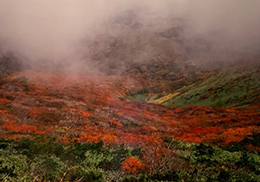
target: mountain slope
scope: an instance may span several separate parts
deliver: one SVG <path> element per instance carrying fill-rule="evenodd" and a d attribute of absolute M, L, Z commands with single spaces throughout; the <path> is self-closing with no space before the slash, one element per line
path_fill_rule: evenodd
<path fill-rule="evenodd" d="M 259 86 L 260 88 L 260 83 L 259 79 L 260 75 L 259 66 L 251 69 L 241 70 L 230 68 L 229 69 L 216 72 L 199 81 L 194 82 L 188 85 L 169 93 L 159 94 L 151 94 L 143 95 L 142 99 L 150 102 L 164 105 L 168 107 L 183 107 L 191 105 L 216 106 L 214 107 L 244 107 L 249 106 L 255 104 L 259 104 L 260 100 L 259 99 L 260 93 Z M 135 99 L 134 95 L 128 99 Z"/>
<path fill-rule="evenodd" d="M 247 135 L 259 130 L 258 122 L 259 118 L 259 111 L 258 107 L 250 107 L 246 109 L 232 109 L 192 106 L 181 109 L 171 109 L 156 104 L 141 102 L 128 102 L 123 99 L 128 96 L 127 87 L 124 87 L 122 83 L 127 80 L 112 76 L 72 75 L 68 76 L 61 73 L 56 73 L 41 71 L 29 71 L 29 70 L 10 75 L 8 78 L 1 80 L 1 125 L 2 137 L 9 137 L 36 133 L 44 133 L 61 137 L 65 140 L 75 139 L 81 141 L 94 141 L 103 140 L 109 143 L 143 145 L 154 144 L 161 141 L 163 136 L 175 137 L 181 140 L 193 142 L 210 142 L 228 143 L 232 141 L 242 140 Z M 216 132 L 213 138 L 209 137 L 206 134 L 208 130 Z M 243 130 L 243 132 L 233 134 L 229 132 L 238 130 Z"/>

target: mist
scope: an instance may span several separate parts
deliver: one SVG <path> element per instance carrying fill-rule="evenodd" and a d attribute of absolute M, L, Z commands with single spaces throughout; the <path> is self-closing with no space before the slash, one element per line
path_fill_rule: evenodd
<path fill-rule="evenodd" d="M 119 16 L 128 11 L 132 11 L 137 15 L 139 24 L 147 28 L 151 27 L 156 31 L 167 28 L 169 20 L 173 18 L 180 18 L 185 22 L 182 37 L 182 45 L 189 48 L 187 59 L 205 59 L 214 61 L 221 60 L 239 59 L 237 55 L 245 54 L 254 55 L 259 52 L 260 44 L 260 1 L 254 0 L 249 1 L 237 0 L 218 1 L 214 0 L 209 1 L 205 0 L 143 0 L 141 1 L 135 0 L 128 1 L 116 0 L 9 0 L 0 0 L 0 46 L 1 52 L 11 51 L 22 56 L 24 61 L 28 64 L 35 66 L 44 65 L 51 68 L 55 65 L 62 67 L 69 67 L 72 69 L 79 69 L 90 70 L 88 67 L 90 56 L 86 55 L 90 53 L 88 44 L 84 45 L 81 43 L 88 39 L 94 40 L 97 36 L 109 34 L 115 36 L 122 33 L 122 27 L 109 27 L 112 21 L 115 17 Z M 205 42 L 206 48 L 197 44 L 198 39 Z M 148 48 L 146 54 L 152 54 Z M 135 35 L 130 38 L 135 40 Z M 229 55 L 231 59 L 226 59 Z M 126 32 L 126 35 L 132 33 Z M 81 46 L 85 46 L 83 50 Z"/>

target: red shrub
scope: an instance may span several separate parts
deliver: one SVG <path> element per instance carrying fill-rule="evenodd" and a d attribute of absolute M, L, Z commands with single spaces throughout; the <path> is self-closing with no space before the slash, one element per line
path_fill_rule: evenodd
<path fill-rule="evenodd" d="M 37 130 L 37 127 L 32 125 L 29 125 L 25 124 L 19 125 L 14 122 L 8 122 L 4 123 L 1 127 L 3 127 L 1 128 L 12 132 L 30 133 L 41 134 L 45 134 L 45 132 L 43 131 Z"/>
<path fill-rule="evenodd" d="M 143 169 L 144 169 L 144 165 L 143 162 L 142 162 L 136 157 L 128 157 L 122 162 L 121 167 L 121 169 L 124 171 L 126 171 L 130 173 L 134 174 Z"/>

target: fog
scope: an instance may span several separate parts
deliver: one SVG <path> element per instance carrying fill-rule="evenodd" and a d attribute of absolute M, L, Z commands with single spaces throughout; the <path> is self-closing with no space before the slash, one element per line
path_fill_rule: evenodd
<path fill-rule="evenodd" d="M 142 24 L 152 24 L 161 27 L 167 26 L 167 19 L 176 17 L 181 18 L 185 21 L 185 27 L 182 39 L 192 46 L 190 54 L 198 58 L 210 55 L 217 55 L 218 59 L 228 56 L 240 55 L 244 53 L 253 55 L 259 52 L 260 44 L 260 1 L 256 0 L 244 1 L 246 0 L 228 0 L 224 1 L 212 0 L 140 0 L 133 0 L 129 1 L 119 0 L 0 0 L 0 48 L 2 52 L 11 51 L 23 56 L 28 64 L 36 65 L 47 64 L 51 68 L 54 62 L 64 66 L 77 67 L 82 67 L 82 41 L 89 37 L 95 38 L 96 35 L 103 35 L 107 33 L 108 27 L 114 17 L 130 10 L 137 13 Z M 204 40 L 210 44 L 209 54 L 204 50 L 197 49 L 196 41 L 191 41 L 199 38 Z M 120 29 L 115 29 L 113 35 L 120 34 Z"/>

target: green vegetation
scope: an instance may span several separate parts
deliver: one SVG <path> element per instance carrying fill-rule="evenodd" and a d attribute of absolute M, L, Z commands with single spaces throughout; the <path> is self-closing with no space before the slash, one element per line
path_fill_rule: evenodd
<path fill-rule="evenodd" d="M 146 101 L 164 105 L 173 108 L 179 107 L 183 107 L 193 105 L 213 106 L 220 107 L 245 107 L 252 104 L 260 101 L 260 83 L 259 76 L 260 78 L 260 73 L 258 69 L 253 69 L 255 70 L 236 72 L 228 71 L 224 71 L 214 74 L 208 78 L 202 81 L 193 83 L 193 84 L 183 87 L 171 93 L 167 93 L 158 95 L 154 94 L 149 96 L 144 94 L 140 95 L 133 95 L 129 97 L 129 100 L 138 101 Z"/>
<path fill-rule="evenodd" d="M 0 180 L 13 181 L 57 181 L 61 180 L 68 181 L 73 181 L 77 180 L 84 181 L 103 181 L 111 176 L 121 171 L 121 163 L 127 156 L 133 156 L 140 157 L 141 153 L 140 149 L 127 148 L 123 146 L 114 148 L 110 147 L 105 147 L 101 141 L 97 143 L 75 143 L 67 145 L 59 143 L 55 138 L 48 136 L 40 136 L 33 139 L 25 138 L 21 140 L 0 139 Z"/>
<path fill-rule="evenodd" d="M 243 181 L 248 181 L 255 182 L 260 181 L 260 156 L 258 152 L 254 151 L 249 151 L 243 144 L 245 145 L 254 143 L 258 136 L 250 136 L 251 139 L 246 138 L 242 143 L 238 143 L 225 147 L 215 147 L 205 144 L 194 144 L 175 141 L 170 138 L 164 138 L 164 142 L 165 146 L 177 154 L 179 167 L 171 171 L 163 170 L 150 172 L 147 167 L 141 172 L 133 174 L 121 170 L 121 163 L 128 157 L 136 157 L 140 159 L 145 155 L 145 151 L 139 148 L 131 148 L 123 146 L 114 147 L 104 146 L 102 142 L 94 143 L 82 143 L 62 144 L 52 137 L 43 135 L 32 139 L 25 138 L 20 140 L 0 139 L 0 180 L 11 181 L 106 181 L 135 182 L 148 181 Z M 239 145 L 242 147 L 233 147 Z"/>
<path fill-rule="evenodd" d="M 212 76 L 203 82 L 197 85 L 192 86 L 189 90 L 174 98 L 163 103 L 165 105 L 171 107 L 181 107 L 191 105 L 202 105 L 206 106 L 227 107 L 234 107 L 232 106 L 242 107 L 246 106 L 254 102 L 256 98 L 260 95 L 260 89 L 259 91 L 260 85 L 259 74 L 256 70 L 253 72 L 246 71 L 239 73 L 237 72 L 219 73 Z"/>
<path fill-rule="evenodd" d="M 127 98 L 128 101 L 146 101 L 146 95 L 144 94 L 136 94 L 138 95 L 133 95 Z"/>
<path fill-rule="evenodd" d="M 259 153 L 254 151 L 250 151 L 245 148 L 242 150 L 235 150 L 231 151 L 226 148 L 213 147 L 209 145 L 201 143 L 202 144 L 192 144 L 176 141 L 172 141 L 166 140 L 166 142 L 170 144 L 171 148 L 176 151 L 180 158 L 186 161 L 189 166 L 189 169 L 180 171 L 177 172 L 179 177 L 185 181 L 249 181 L 253 182 L 256 181 L 260 181 L 260 157 Z"/>

